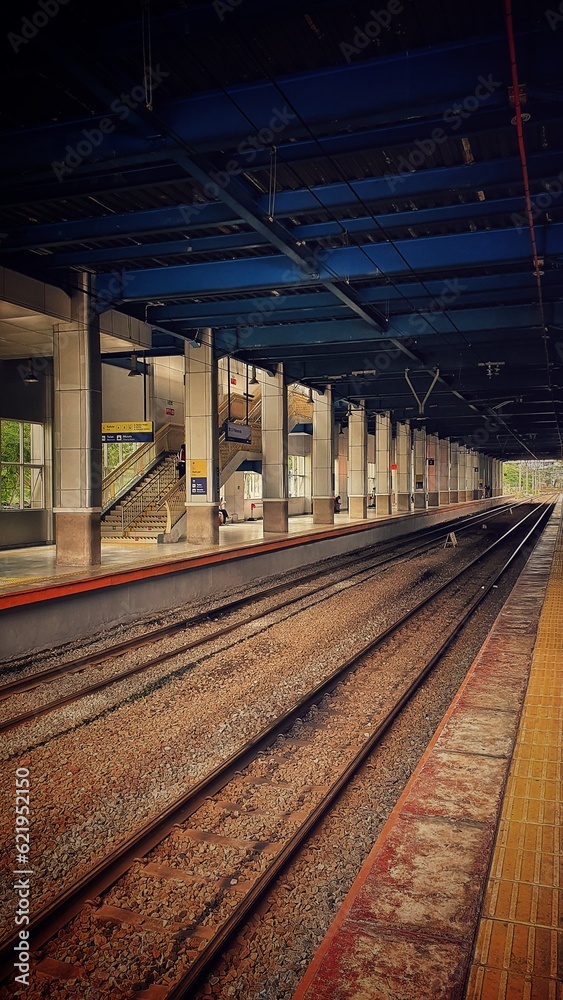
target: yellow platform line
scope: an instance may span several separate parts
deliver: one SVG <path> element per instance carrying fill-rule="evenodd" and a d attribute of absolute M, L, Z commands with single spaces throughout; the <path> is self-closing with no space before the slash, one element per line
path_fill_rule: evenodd
<path fill-rule="evenodd" d="M 504 800 L 501 818 L 465 996 L 467 1000 L 561 1000 L 563 995 L 563 522 L 560 526 L 531 666 L 530 678 Z"/>

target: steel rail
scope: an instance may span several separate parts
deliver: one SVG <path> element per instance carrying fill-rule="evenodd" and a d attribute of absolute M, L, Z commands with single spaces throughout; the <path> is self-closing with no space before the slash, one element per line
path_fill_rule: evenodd
<path fill-rule="evenodd" d="M 7 732 L 76 701 L 112 686 L 114 684 L 144 672 L 188 651 L 202 647 L 279 610 L 320 594 L 354 578 L 395 561 L 401 561 L 414 553 L 422 554 L 428 550 L 428 538 L 422 544 L 413 546 L 405 552 L 395 553 L 368 566 L 357 570 L 335 581 L 327 583 L 306 594 L 299 594 L 285 600 L 261 613 L 252 615 L 242 620 L 223 627 L 203 637 L 190 641 L 139 664 L 42 705 L 28 710 L 16 716 L 0 721 L 0 733 Z M 37 674 L 27 687 L 18 687 L 10 690 L 8 694 L 23 693 L 38 686 L 41 681 L 36 681 Z M 56 668 L 58 677 L 77 671 Z M 269 589 L 274 592 L 280 591 L 285 592 L 287 585 L 281 584 Z M 369 561 L 373 555 L 353 561 L 357 563 Z M 146 646 L 147 640 L 140 638 L 137 648 Z M 299 587 L 310 578 L 296 582 Z M 314 579 L 320 575 L 317 570 L 311 577 Z M 8 686 L 0 690 L 0 699 Z M 262 599 L 262 593 L 252 599 Z M 329 594 L 322 600 L 331 598 Z M 442 529 L 439 538 L 445 533 Z M 243 603 L 249 599 L 243 598 Z"/>
<path fill-rule="evenodd" d="M 304 843 L 352 779 L 359 768 L 369 756 L 442 657 L 446 653 L 475 612 L 478 606 L 483 602 L 538 527 L 538 522 L 530 530 L 495 576 L 470 603 L 462 618 L 450 631 L 440 646 L 394 704 L 388 713 L 331 786 L 308 817 L 295 832 L 276 857 L 274 861 L 257 879 L 253 886 L 217 932 L 206 948 L 200 953 L 180 980 L 176 982 L 166 994 L 166 1000 L 188 1000 L 193 994 L 193 989 L 209 971 L 228 943 L 241 928 L 250 914 L 262 900 L 275 880 L 301 849 Z M 547 517 L 545 511 L 537 522 Z"/>
<path fill-rule="evenodd" d="M 268 746 L 283 732 L 334 688 L 359 660 L 374 650 L 438 596 L 492 552 L 537 511 L 532 511 L 516 525 L 511 528 L 470 563 L 402 616 L 337 668 L 289 710 L 268 725 L 227 759 L 216 767 L 164 810 L 123 841 L 112 851 L 50 902 L 43 905 L 28 926 L 35 948 L 39 948 L 78 913 L 88 898 L 94 897 L 107 890 L 141 856 L 145 855 L 164 839 L 175 825 L 183 822 L 200 807 L 206 797 L 215 794 L 229 781 L 236 771 L 246 766 L 260 751 Z M 0 981 L 13 971 L 13 946 L 17 939 L 17 934 L 12 934 L 0 945 Z M 554 504 L 546 504 L 533 526 L 504 565 L 502 573 L 513 560 L 527 540 L 551 512 Z M 485 590 L 477 596 L 481 599 L 489 592 Z"/>
<path fill-rule="evenodd" d="M 218 608 L 209 610 L 122 642 L 108 649 L 95 652 L 16 680 L 0 685 L 0 701 L 12 695 L 32 690 L 40 684 L 76 672 L 80 672 L 88 666 L 95 666 L 125 653 L 136 650 L 175 633 L 200 624 L 218 614 L 224 616 L 254 601 L 259 601 L 287 589 L 288 584 L 277 584 L 258 592 L 227 603 Z M 417 552 L 424 551 L 424 545 L 431 541 L 434 534 L 439 539 L 454 523 L 456 532 L 467 530 L 476 522 L 491 519 L 521 505 L 527 505 L 530 501 L 521 501 L 512 505 L 506 504 L 479 514 L 473 514 L 460 523 L 453 521 L 430 527 L 416 533 L 418 537 L 422 534 L 431 536 L 423 540 L 423 545 L 415 545 L 402 552 L 394 551 L 392 555 L 374 564 L 375 568 Z M 326 573 L 326 568 L 317 569 L 298 580 L 298 586 Z M 374 555 L 356 556 L 344 561 L 344 565 L 372 560 Z M 131 675 L 126 670 L 113 679 L 119 680 Z M 147 662 L 147 668 L 162 661 L 158 658 Z M 224 634 L 220 630 L 209 637 L 209 641 Z M 179 647 L 179 653 L 191 646 Z M 390 540 L 389 545 L 397 540 Z M 89 688 L 85 693 L 92 693 Z M 92 691 L 99 687 L 93 686 Z M 350 579 L 352 575 L 342 580 Z"/>

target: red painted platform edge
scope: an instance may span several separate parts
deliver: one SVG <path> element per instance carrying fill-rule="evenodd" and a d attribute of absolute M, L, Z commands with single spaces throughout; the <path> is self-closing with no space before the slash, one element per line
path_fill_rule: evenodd
<path fill-rule="evenodd" d="M 0 595 L 0 611 L 130 583 L 153 577 L 192 570 L 204 566 L 242 559 L 283 549 L 296 547 L 348 534 L 361 533 L 383 523 L 388 519 L 375 519 L 361 524 L 345 525 L 316 532 L 270 542 L 261 540 L 235 548 L 201 556 L 195 555 L 133 569 L 116 570 L 99 576 L 51 584 L 45 588 L 39 587 L 7 592 Z M 433 512 L 457 509 L 480 501 L 466 501 L 461 503 L 433 508 Z M 393 520 L 399 521 L 426 513 L 422 510 L 393 516 Z"/>
<path fill-rule="evenodd" d="M 487 638 L 474 660 L 465 678 L 426 748 L 392 811 L 380 832 L 374 844 L 305 973 L 291 1000 L 305 1000 L 306 995 L 316 978 L 335 940 L 339 936 L 358 895 L 373 867 L 376 858 L 383 848 L 423 768 L 432 754 L 436 745 L 452 716 L 456 712 L 465 692 L 480 664 L 481 658 L 490 642 L 508 602 L 506 601 L 492 625 Z M 534 555 L 535 548 L 516 582 L 516 587 Z M 546 589 L 550 576 L 552 562 L 546 573 Z M 505 776 L 504 787 L 508 778 L 510 757 Z M 501 798 L 497 818 L 497 827 L 502 806 Z M 554 551 L 557 538 L 557 534 L 552 545 Z M 555 515 L 560 521 L 561 515 Z M 508 599 L 513 595 L 514 587 Z"/>

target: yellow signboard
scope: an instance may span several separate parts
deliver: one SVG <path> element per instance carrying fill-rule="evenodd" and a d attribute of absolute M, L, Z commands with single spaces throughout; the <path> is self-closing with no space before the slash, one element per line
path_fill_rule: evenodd
<path fill-rule="evenodd" d="M 151 433 L 153 429 L 153 425 L 151 421 L 138 421 L 134 422 L 102 422 L 102 434 L 110 434 Z"/>
<path fill-rule="evenodd" d="M 190 477 L 197 478 L 203 478 L 207 477 L 207 460 L 190 460 Z"/>

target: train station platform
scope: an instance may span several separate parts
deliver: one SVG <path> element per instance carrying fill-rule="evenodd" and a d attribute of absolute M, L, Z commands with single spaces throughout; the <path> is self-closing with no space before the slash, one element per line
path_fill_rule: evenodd
<path fill-rule="evenodd" d="M 262 521 L 227 524 L 220 528 L 219 546 L 207 547 L 182 542 L 171 544 L 102 542 L 102 566 L 75 570 L 57 565 L 54 545 L 0 551 L 0 624 L 3 658 L 7 660 L 85 636 L 147 614 L 164 612 L 190 601 L 203 599 L 231 588 L 246 586 L 262 576 L 292 571 L 327 558 L 343 555 L 368 545 L 400 537 L 420 528 L 447 522 L 468 513 L 489 510 L 510 498 L 499 497 L 456 503 L 400 515 L 378 516 L 371 509 L 366 520 L 351 520 L 346 512 L 335 515 L 335 525 L 314 525 L 312 515 L 291 517 L 287 534 L 263 534 Z"/>
<path fill-rule="evenodd" d="M 294 1000 L 495 1000 L 560 1000 L 563 975 L 563 930 L 561 921 L 563 708 L 563 536 L 560 500 L 543 534 L 465 680 L 396 805 L 295 994 Z"/>

